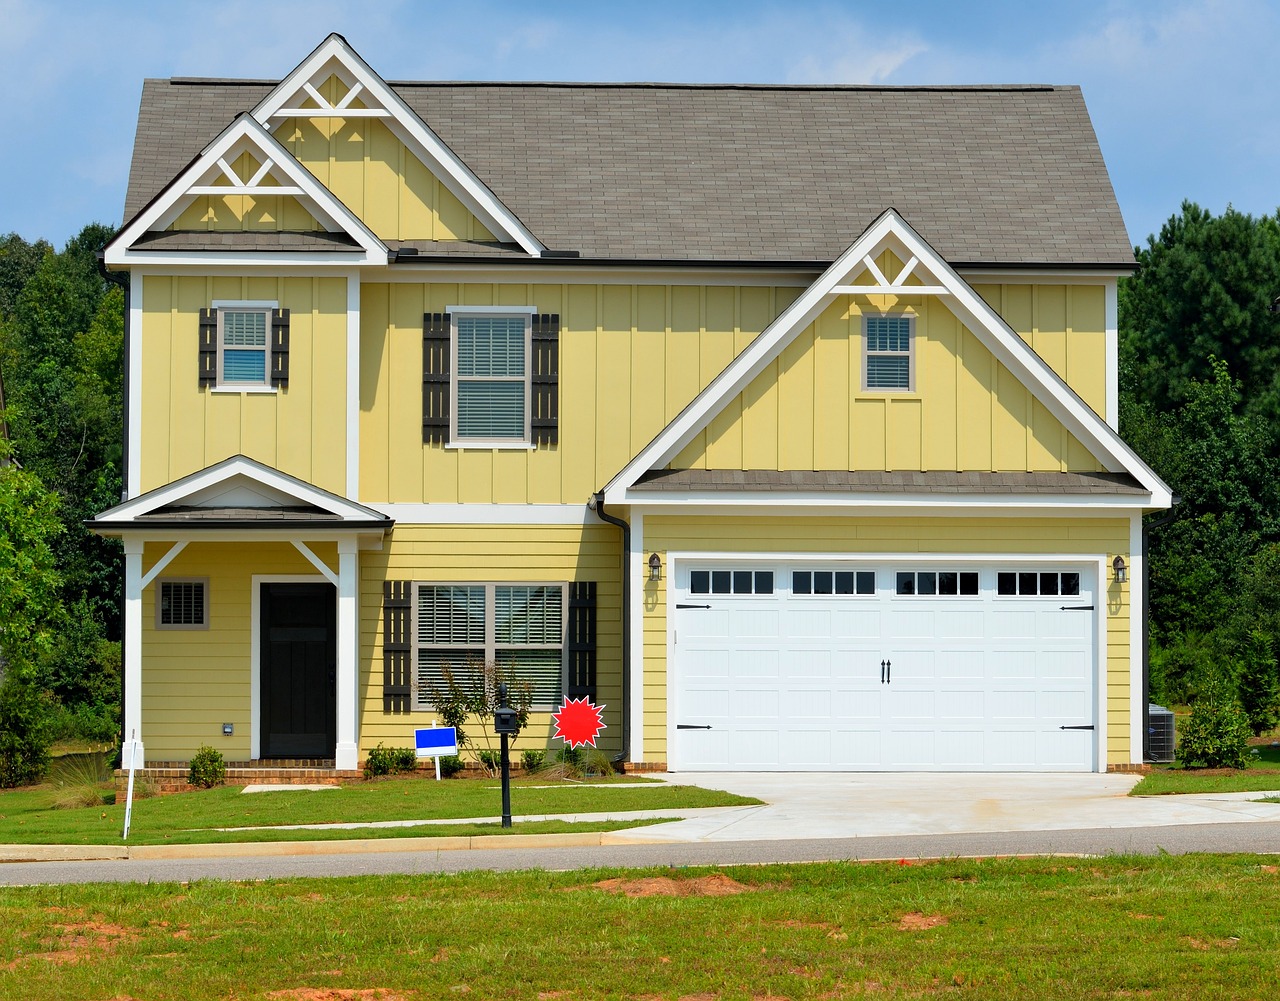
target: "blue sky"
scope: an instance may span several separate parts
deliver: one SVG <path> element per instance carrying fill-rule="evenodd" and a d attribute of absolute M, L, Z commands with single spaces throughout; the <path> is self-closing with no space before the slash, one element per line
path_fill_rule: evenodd
<path fill-rule="evenodd" d="M 0 0 L 0 61 L 11 84 L 0 106 L 0 230 L 61 244 L 89 221 L 119 222 L 143 77 L 224 76 L 279 79 L 331 31 L 340 31 L 385 79 L 556 80 L 890 84 L 1050 83 L 1082 85 L 1132 240 L 1141 244 L 1188 198 L 1218 213 L 1229 204 L 1254 215 L 1275 213 L 1280 196 L 1280 3 L 1263 0 L 1071 0 L 973 3 L 913 0 L 885 3 L 734 0 L 539 2 L 388 0 L 358 4 L 336 0 L 222 0 L 201 4 L 159 0 L 104 3 L 85 0 Z"/>

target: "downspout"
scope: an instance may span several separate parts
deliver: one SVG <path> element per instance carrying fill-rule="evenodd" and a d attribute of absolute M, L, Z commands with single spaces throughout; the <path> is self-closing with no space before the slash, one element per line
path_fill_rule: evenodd
<path fill-rule="evenodd" d="M 1143 582 L 1144 614 L 1142 622 L 1143 663 L 1142 672 L 1143 706 L 1143 761 L 1151 761 L 1150 744 L 1151 727 L 1150 721 L 1150 597 L 1149 530 L 1169 524 L 1174 518 L 1176 513 L 1175 508 L 1181 501 L 1180 497 L 1174 496 L 1172 500 L 1173 507 L 1161 517 L 1150 522 L 1142 520 L 1141 547 Z"/>
<path fill-rule="evenodd" d="M 630 565 L 631 528 L 628 522 L 606 512 L 603 492 L 597 492 L 591 499 L 588 505 L 602 521 L 620 527 L 622 534 L 622 587 L 621 592 L 622 612 L 621 633 L 622 645 L 621 752 L 613 758 L 615 764 L 625 763 L 630 757 L 630 717 L 629 702 L 631 683 L 631 625 L 630 616 L 631 580 Z"/>

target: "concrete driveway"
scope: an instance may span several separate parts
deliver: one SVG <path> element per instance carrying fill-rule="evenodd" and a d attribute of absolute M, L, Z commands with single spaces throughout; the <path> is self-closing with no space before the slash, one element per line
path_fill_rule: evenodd
<path fill-rule="evenodd" d="M 1280 804 L 1257 803 L 1263 792 L 1182 796 L 1128 797 L 1137 776 L 1113 774 L 838 773 L 691 773 L 660 775 L 665 781 L 725 790 L 765 801 L 765 806 L 708 810 L 686 820 L 637 829 L 613 837 L 630 842 L 675 841 L 742 841 L 1096 829 L 1280 821 Z"/>

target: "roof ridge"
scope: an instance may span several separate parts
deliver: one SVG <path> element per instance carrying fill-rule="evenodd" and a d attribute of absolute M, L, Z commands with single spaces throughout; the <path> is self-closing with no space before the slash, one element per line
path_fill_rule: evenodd
<path fill-rule="evenodd" d="M 387 80 L 388 85 L 394 88 L 457 88 L 476 87 L 509 89 L 528 88 L 552 89 L 725 90 L 830 91 L 903 92 L 987 92 L 996 93 L 1049 92 L 1076 88 L 1076 85 L 1044 84 L 960 84 L 898 85 L 829 83 L 817 84 L 651 81 L 545 81 Z M 203 77 L 148 78 L 180 86 L 277 86 L 279 80 Z"/>

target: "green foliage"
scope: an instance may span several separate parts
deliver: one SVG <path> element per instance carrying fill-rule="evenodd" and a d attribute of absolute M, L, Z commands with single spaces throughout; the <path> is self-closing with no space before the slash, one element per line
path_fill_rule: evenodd
<path fill-rule="evenodd" d="M 1248 719 L 1251 731 L 1256 736 L 1266 733 L 1280 724 L 1280 681 L 1272 636 L 1255 629 L 1244 640 L 1237 660 L 1238 694 L 1241 705 Z"/>
<path fill-rule="evenodd" d="M 33 669 L 39 656 L 49 650 L 55 625 L 60 614 L 59 591 L 63 579 L 56 569 L 52 541 L 64 530 L 58 516 L 58 499 L 32 474 L 13 465 L 0 465 L 0 655 L 7 659 L 10 669 Z"/>
<path fill-rule="evenodd" d="M 477 758 L 491 776 L 499 773 L 501 768 L 501 755 L 499 750 L 485 749 L 480 749 L 477 753 Z"/>
<path fill-rule="evenodd" d="M 39 782 L 46 775 L 50 761 L 49 749 L 53 738 L 51 728 L 51 703 L 48 695 L 40 690 L 30 673 L 11 670 L 0 685 L 0 787 L 7 788 Z"/>
<path fill-rule="evenodd" d="M 1196 701 L 1202 691 L 1216 683 L 1225 684 L 1230 682 L 1229 671 L 1218 644 L 1218 637 L 1211 633 L 1190 631 L 1172 635 L 1163 643 L 1153 638 L 1150 656 L 1151 670 L 1151 700 L 1164 705 L 1182 705 Z"/>
<path fill-rule="evenodd" d="M 455 727 L 459 748 L 477 746 L 465 727 L 473 720 L 480 727 L 486 751 L 495 752 L 495 736 L 491 731 L 494 711 L 499 707 L 498 689 L 501 684 L 508 685 L 508 703 L 516 711 L 517 731 L 508 738 L 512 748 L 521 731 L 527 726 L 532 702 L 532 685 L 518 677 L 518 669 L 513 665 L 502 665 L 495 662 L 470 659 L 460 667 L 445 663 L 441 668 L 442 684 L 427 686 L 427 696 L 443 725 Z M 477 751 L 477 760 L 483 761 L 482 752 Z"/>
<path fill-rule="evenodd" d="M 189 764 L 188 784 L 202 788 L 211 788 L 224 782 L 226 771 L 224 758 L 220 750 L 204 744 L 194 754 Z"/>
<path fill-rule="evenodd" d="M 450 778 L 461 772 L 464 768 L 464 764 L 461 758 L 457 755 L 448 755 L 439 757 L 439 761 L 441 773 L 444 778 Z"/>
<path fill-rule="evenodd" d="M 522 768 L 527 773 L 532 773 L 536 772 L 542 768 L 545 762 L 545 751 L 529 749 L 522 752 L 521 759 Z"/>
<path fill-rule="evenodd" d="M 1225 685 L 1212 685 L 1193 706 L 1189 720 L 1183 725 L 1179 743 L 1179 757 L 1187 766 L 1217 768 L 1245 768 L 1249 761 L 1248 740 L 1251 733 L 1248 716 Z"/>
<path fill-rule="evenodd" d="M 365 779 L 414 771 L 418 765 L 414 748 L 404 747 L 385 748 L 380 741 L 377 747 L 369 752 L 363 770 Z"/>
<path fill-rule="evenodd" d="M 613 775 L 615 770 L 611 759 L 608 753 L 598 748 L 593 747 L 586 751 L 583 767 L 586 774 L 592 776 L 608 776 Z"/>

